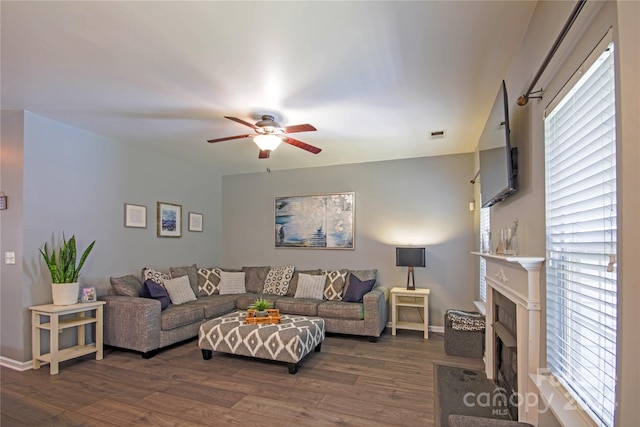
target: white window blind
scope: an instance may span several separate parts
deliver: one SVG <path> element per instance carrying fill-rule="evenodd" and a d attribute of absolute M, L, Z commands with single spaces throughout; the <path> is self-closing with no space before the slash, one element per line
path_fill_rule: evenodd
<path fill-rule="evenodd" d="M 546 242 L 548 259 L 546 271 L 547 289 L 547 354 L 549 369 L 599 426 L 614 426 L 616 362 L 617 288 L 616 250 L 617 246 L 615 96 L 613 44 L 607 39 L 599 46 L 558 96 L 545 120 L 546 214 Z"/>
<path fill-rule="evenodd" d="M 489 236 L 490 236 L 490 208 L 480 208 L 480 246 L 482 249 L 483 240 Z M 479 285 L 479 294 L 480 300 L 486 302 L 486 260 L 482 257 L 480 257 Z"/>

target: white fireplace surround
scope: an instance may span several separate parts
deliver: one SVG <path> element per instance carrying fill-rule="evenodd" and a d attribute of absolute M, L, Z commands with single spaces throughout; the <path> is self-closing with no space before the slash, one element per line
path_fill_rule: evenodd
<path fill-rule="evenodd" d="M 507 256 L 496 254 L 473 252 L 473 254 L 485 258 L 487 262 L 486 282 L 487 286 L 486 317 L 485 369 L 488 378 L 494 380 L 496 375 L 495 358 L 495 345 L 496 339 L 493 326 L 495 319 L 493 296 L 493 290 L 498 292 L 516 304 L 518 394 L 520 398 L 520 403 L 518 409 L 518 420 L 538 426 L 538 401 L 530 397 L 538 394 L 538 389 L 529 375 L 538 375 L 540 367 L 541 335 L 541 295 L 540 270 L 545 260 L 545 257 Z"/>

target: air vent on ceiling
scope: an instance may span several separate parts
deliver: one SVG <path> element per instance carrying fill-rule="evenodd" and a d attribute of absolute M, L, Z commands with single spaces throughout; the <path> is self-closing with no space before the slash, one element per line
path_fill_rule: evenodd
<path fill-rule="evenodd" d="M 445 137 L 445 130 L 440 130 L 438 131 L 431 131 L 430 134 L 430 139 L 444 139 Z"/>

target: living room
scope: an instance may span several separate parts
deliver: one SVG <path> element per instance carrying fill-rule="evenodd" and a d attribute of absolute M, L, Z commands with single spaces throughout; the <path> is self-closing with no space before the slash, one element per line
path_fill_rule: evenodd
<path fill-rule="evenodd" d="M 95 239 L 97 244 L 83 271 L 82 282 L 96 286 L 100 296 L 109 290 L 109 277 L 138 273 L 142 267 L 165 268 L 190 264 L 236 268 L 255 265 L 294 265 L 298 268 L 378 268 L 379 280 L 389 287 L 405 285 L 407 269 L 394 266 L 396 245 L 424 245 L 427 249 L 426 268 L 416 268 L 416 286 L 430 289 L 430 323 L 436 331 L 442 331 L 445 310 L 449 308 L 474 309 L 473 301 L 478 299 L 478 257 L 469 254 L 479 248 L 479 185 L 469 184 L 477 169 L 477 152 L 311 167 L 279 169 L 264 163 L 260 172 L 229 174 L 142 146 L 97 134 L 48 117 L 43 112 L 7 109 L 2 107 L 2 190 L 8 197 L 8 209 L 1 212 L 1 252 L 16 252 L 16 265 L 2 264 L 2 341 L 0 351 L 3 363 L 22 370 L 31 360 L 31 338 L 29 306 L 51 302 L 50 279 L 37 250 L 64 231 L 76 235 L 82 248 Z M 539 85 L 552 93 L 560 86 L 552 77 L 576 68 L 610 26 L 614 28 L 618 62 L 618 160 L 619 182 L 618 226 L 620 232 L 618 256 L 619 293 L 618 318 L 618 408 L 616 426 L 633 425 L 638 417 L 637 399 L 640 376 L 635 358 L 640 348 L 636 326 L 640 321 L 638 310 L 640 276 L 634 261 L 640 258 L 638 179 L 638 96 L 638 2 L 590 2 Z M 491 209 L 492 230 L 508 227 L 516 217 L 520 225 L 520 250 L 526 254 L 545 256 L 543 111 L 546 103 L 532 98 L 526 107 L 515 106 L 515 98 L 525 91 L 574 4 L 542 1 L 536 5 L 527 31 L 506 73 L 495 81 L 505 79 L 511 102 L 512 137 L 519 149 L 519 191 Z M 355 251 L 274 249 L 273 238 L 273 201 L 276 196 L 355 192 Z M 181 239 L 156 238 L 155 213 L 157 201 L 182 205 L 183 216 L 195 211 L 203 215 L 203 232 L 188 232 L 184 224 Z M 147 229 L 124 228 L 124 203 L 147 206 Z M 467 207 L 475 200 L 475 212 Z M 244 154 L 255 157 L 254 150 Z"/>

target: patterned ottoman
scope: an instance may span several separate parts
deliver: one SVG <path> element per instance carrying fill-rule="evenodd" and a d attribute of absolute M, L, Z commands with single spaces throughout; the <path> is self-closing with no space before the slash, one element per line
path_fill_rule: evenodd
<path fill-rule="evenodd" d="M 259 325 L 246 323 L 246 311 L 231 313 L 206 322 L 200 326 L 198 344 L 205 360 L 211 359 L 213 351 L 286 362 L 290 374 L 296 374 L 298 362 L 314 349 L 318 353 L 325 336 L 325 323 L 323 318 L 281 314 L 281 323 Z"/>

